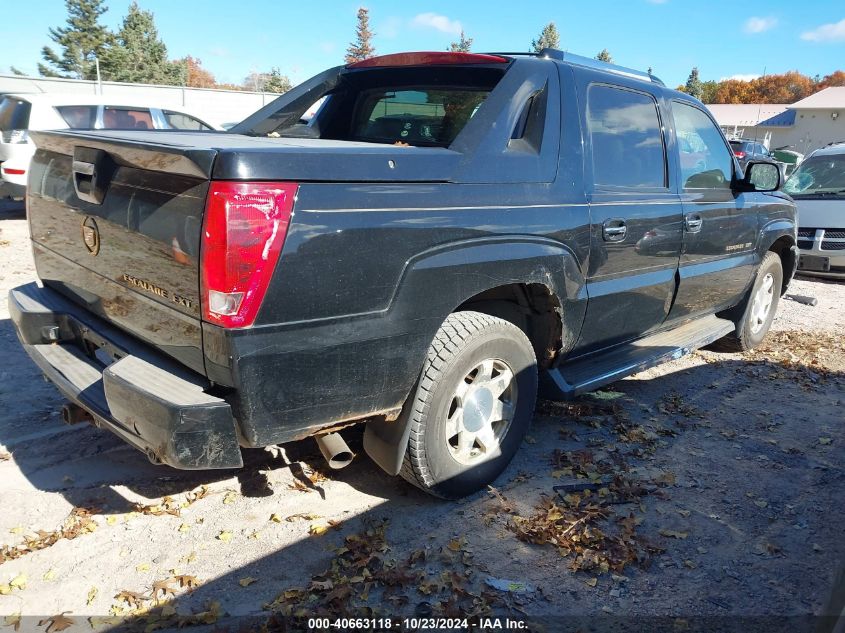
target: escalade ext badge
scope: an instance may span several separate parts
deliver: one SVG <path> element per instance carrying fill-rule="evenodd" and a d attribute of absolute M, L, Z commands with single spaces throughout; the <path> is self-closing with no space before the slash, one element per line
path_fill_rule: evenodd
<path fill-rule="evenodd" d="M 88 215 L 83 221 L 82 226 L 82 238 L 87 250 L 92 256 L 96 256 L 99 252 L 100 248 L 100 236 L 97 224 L 94 218 Z"/>

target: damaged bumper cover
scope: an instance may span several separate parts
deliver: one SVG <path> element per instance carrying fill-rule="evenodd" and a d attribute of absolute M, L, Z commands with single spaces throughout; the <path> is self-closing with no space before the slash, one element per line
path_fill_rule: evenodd
<path fill-rule="evenodd" d="M 233 414 L 230 405 L 224 400 L 206 393 L 207 380 L 167 359 L 71 302 L 54 290 L 33 283 L 10 290 L 8 300 L 10 314 L 22 346 L 47 377 L 70 400 L 90 413 L 97 425 L 108 429 L 125 441 L 144 452 L 152 461 L 164 463 L 179 469 L 239 468 L 243 465 Z"/>

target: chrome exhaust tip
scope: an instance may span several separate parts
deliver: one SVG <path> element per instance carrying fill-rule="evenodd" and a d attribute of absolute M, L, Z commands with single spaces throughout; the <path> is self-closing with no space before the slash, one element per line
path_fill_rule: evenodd
<path fill-rule="evenodd" d="M 331 433 L 314 437 L 319 448 L 329 467 L 336 470 L 341 469 L 349 465 L 352 461 L 355 455 L 341 436 L 337 433 Z"/>

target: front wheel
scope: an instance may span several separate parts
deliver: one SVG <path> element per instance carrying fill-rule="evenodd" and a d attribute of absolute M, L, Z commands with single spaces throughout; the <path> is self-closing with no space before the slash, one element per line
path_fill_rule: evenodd
<path fill-rule="evenodd" d="M 762 260 L 753 285 L 747 298 L 744 312 L 736 324 L 736 331 L 716 342 L 712 347 L 715 351 L 734 352 L 748 351 L 759 345 L 769 330 L 777 309 L 781 292 L 783 275 L 781 260 L 776 253 L 768 251 Z"/>
<path fill-rule="evenodd" d="M 537 364 L 531 343 L 520 329 L 508 321 L 481 313 L 468 311 L 451 314 L 439 329 L 431 345 L 417 386 L 403 409 L 402 417 L 410 426 L 410 437 L 401 472 L 403 478 L 430 494 L 445 498 L 459 498 L 485 487 L 503 471 L 516 453 L 532 419 L 537 391 Z"/>

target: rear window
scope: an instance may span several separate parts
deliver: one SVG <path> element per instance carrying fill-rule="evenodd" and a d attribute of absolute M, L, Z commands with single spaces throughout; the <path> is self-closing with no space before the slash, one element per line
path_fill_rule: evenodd
<path fill-rule="evenodd" d="M 164 110 L 163 112 L 166 122 L 171 128 L 185 130 L 211 130 L 212 128 L 198 119 L 189 115 L 179 112 Z"/>
<path fill-rule="evenodd" d="M 317 87 L 300 98 L 287 104 L 254 126 L 250 133 L 277 137 L 301 137 L 429 147 L 448 147 L 484 105 L 487 98 L 503 76 L 505 69 L 500 67 L 454 65 L 456 66 L 378 67 L 363 70 L 343 71 L 332 77 L 328 77 L 323 92 Z"/>
<path fill-rule="evenodd" d="M 56 109 L 67 124 L 70 129 L 92 129 L 95 127 L 97 114 L 97 106 L 74 105 L 72 106 L 57 106 Z"/>
<path fill-rule="evenodd" d="M 655 99 L 650 95 L 625 89 L 601 85 L 590 86 L 588 94 L 588 127 L 591 141 L 593 158 L 593 175 L 595 184 L 616 187 L 666 188 L 666 164 L 662 130 Z"/>
<path fill-rule="evenodd" d="M 31 104 L 26 101 L 9 97 L 3 97 L 0 101 L 0 130 L 4 131 L 17 130 L 27 130 L 29 125 L 29 121 L 31 110 Z"/>
<path fill-rule="evenodd" d="M 103 129 L 125 130 L 132 129 L 154 129 L 150 111 L 146 109 L 118 108 L 119 107 L 105 106 L 103 116 Z"/>

